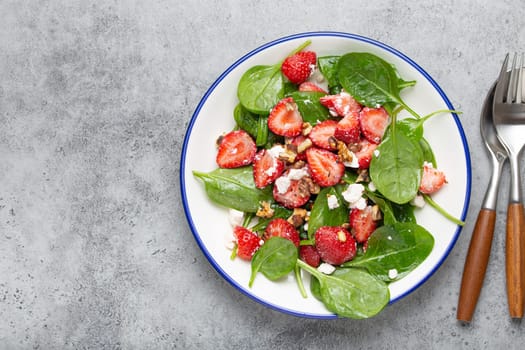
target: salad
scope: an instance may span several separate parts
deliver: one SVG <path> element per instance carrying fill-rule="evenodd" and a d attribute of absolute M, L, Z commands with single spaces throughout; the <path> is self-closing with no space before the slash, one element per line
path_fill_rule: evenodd
<path fill-rule="evenodd" d="M 229 209 L 232 225 L 231 239 L 227 243 L 232 259 L 246 260 L 251 264 L 250 287 L 260 274 L 275 282 L 292 273 L 303 297 L 307 297 L 306 288 L 332 312 L 343 317 L 356 318 L 372 317 L 381 311 L 390 301 L 388 284 L 402 278 L 424 261 L 433 249 L 434 241 L 432 234 L 416 222 L 415 209 L 428 204 L 457 224 L 464 224 L 450 215 L 430 197 L 447 183 L 446 175 L 439 169 L 430 146 L 423 136 L 423 125 L 430 117 L 450 110 L 441 110 L 421 117 L 405 103 L 399 94 L 403 88 L 415 88 L 416 81 L 404 81 L 392 65 L 376 55 L 365 52 L 349 52 L 343 55 L 318 57 L 315 52 L 307 50 L 308 40 L 280 62 L 252 67 L 242 75 L 237 88 L 238 104 L 232 112 L 236 127 L 218 136 L 216 155 L 217 169 L 206 173 L 194 170 L 192 174 L 203 182 L 208 199 Z M 310 285 L 306 287 L 303 282 L 304 273 L 311 274 Z"/>

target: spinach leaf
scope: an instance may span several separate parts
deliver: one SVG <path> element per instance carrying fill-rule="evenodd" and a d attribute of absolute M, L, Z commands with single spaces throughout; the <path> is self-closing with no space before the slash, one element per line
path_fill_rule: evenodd
<path fill-rule="evenodd" d="M 418 118 L 420 116 L 414 111 L 404 102 L 400 96 L 400 89 L 411 84 L 400 79 L 395 68 L 390 64 L 379 57 L 370 53 L 360 52 L 352 52 L 341 56 L 337 65 L 337 73 L 339 81 L 343 88 L 355 98 L 360 104 L 373 108 L 379 105 L 386 107 L 390 115 L 396 104 L 401 105 L 411 114 Z"/>
<path fill-rule="evenodd" d="M 390 297 L 390 293 L 387 284 L 373 276 L 365 270 L 354 268 L 337 269 L 332 275 L 326 275 L 300 260 L 296 262 L 302 268 L 310 273 L 318 280 L 319 286 L 318 290 L 322 301 L 327 309 L 341 316 L 350 318 L 359 319 L 368 318 L 377 314 L 388 304 Z"/>
<path fill-rule="evenodd" d="M 334 87 L 340 84 L 337 75 L 337 66 L 340 56 L 324 56 L 318 57 L 317 64 L 318 62 L 318 67 L 320 71 L 327 81 L 329 87 Z"/>
<path fill-rule="evenodd" d="M 365 268 L 374 276 L 384 281 L 390 281 L 402 278 L 424 261 L 433 249 L 434 243 L 434 238 L 426 229 L 415 223 L 398 223 L 381 226 L 370 236 L 365 254 L 346 263 L 342 266 L 349 267 L 360 267 Z"/>
<path fill-rule="evenodd" d="M 198 178 L 204 182 L 206 192 L 209 198 L 214 202 L 219 205 L 245 212 L 256 212 L 260 206 L 260 202 L 265 201 L 272 202 L 273 198 L 270 188 L 258 189 L 255 185 L 253 179 L 253 171 L 251 166 L 247 166 L 233 169 L 226 169 L 218 168 L 208 173 L 193 171 L 194 176 Z"/>
<path fill-rule="evenodd" d="M 395 203 L 402 204 L 408 202 L 416 196 L 420 184 L 423 161 L 423 155 L 419 144 L 408 137 L 400 130 L 393 127 L 378 147 L 372 158 L 369 170 L 371 179 L 377 188 L 386 198 Z"/>
<path fill-rule="evenodd" d="M 317 229 L 322 226 L 338 226 L 348 221 L 348 211 L 346 203 L 341 194 L 343 188 L 339 185 L 322 188 L 317 197 L 313 205 L 308 223 L 308 235 L 309 239 L 313 239 L 314 236 Z M 339 208 L 330 209 L 328 206 L 328 196 L 334 195 L 337 197 L 339 204 Z"/>
<path fill-rule="evenodd" d="M 427 140 L 424 137 L 419 140 L 419 144 L 423 153 L 423 160 L 432 164 L 434 168 L 437 168 L 437 162 L 434 155 L 433 151 L 430 145 Z"/>
<path fill-rule="evenodd" d="M 252 258 L 251 265 L 251 276 L 249 282 L 249 286 L 252 286 L 257 273 L 260 272 L 270 280 L 275 280 L 285 276 L 291 272 L 295 268 L 298 257 L 298 249 L 290 240 L 280 237 L 272 237 L 265 242 L 257 251 Z"/>
<path fill-rule="evenodd" d="M 284 88 L 283 77 L 280 68 L 280 64 L 269 66 L 258 65 L 252 67 L 242 75 L 237 88 L 237 95 L 240 102 L 246 109 L 253 113 L 263 115 L 268 115 L 271 109 L 284 95 Z"/>
<path fill-rule="evenodd" d="M 305 92 L 297 91 L 290 94 L 296 104 L 304 122 L 307 122 L 314 126 L 319 122 L 329 119 L 330 115 L 328 109 L 320 103 L 319 98 L 325 95 L 325 93 L 319 92 Z"/>
<path fill-rule="evenodd" d="M 257 135 L 258 131 L 259 116 L 256 114 L 250 112 L 239 103 L 235 108 L 233 114 L 234 119 L 236 123 L 239 128 L 244 130 L 250 134 L 254 139 Z"/>

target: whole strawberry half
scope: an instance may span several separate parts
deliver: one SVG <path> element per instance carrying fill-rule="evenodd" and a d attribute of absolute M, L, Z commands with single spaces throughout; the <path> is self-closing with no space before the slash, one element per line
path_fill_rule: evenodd
<path fill-rule="evenodd" d="M 343 91 L 338 94 L 332 95 L 327 95 L 320 98 L 320 102 L 323 106 L 327 107 L 331 115 L 343 117 L 350 113 L 355 112 L 359 112 L 362 107 L 349 93 Z"/>
<path fill-rule="evenodd" d="M 344 165 L 340 160 L 338 156 L 330 151 L 316 147 L 309 147 L 306 151 L 307 162 L 309 166 L 312 178 L 319 186 L 326 187 L 336 185 L 341 179 L 344 174 L 345 169 Z"/>
<path fill-rule="evenodd" d="M 309 51 L 301 51 L 286 58 L 282 63 L 281 70 L 283 74 L 291 83 L 298 84 L 302 83 L 308 79 L 315 68 L 316 64 L 317 57 L 315 52 Z"/>
<path fill-rule="evenodd" d="M 311 140 L 313 144 L 324 149 L 333 150 L 337 149 L 329 141 L 331 137 L 334 137 L 334 133 L 336 129 L 338 123 L 334 120 L 326 120 L 316 124 L 312 129 L 308 135 Z"/>
<path fill-rule="evenodd" d="M 302 132 L 303 119 L 295 102 L 292 97 L 286 97 L 278 102 L 271 111 L 268 118 L 268 128 L 274 133 L 281 136 L 290 137 L 298 136 Z"/>
<path fill-rule="evenodd" d="M 299 255 L 301 260 L 302 260 L 308 264 L 313 267 L 317 267 L 320 265 L 321 259 L 319 253 L 316 248 L 312 245 L 304 245 L 299 247 Z"/>
<path fill-rule="evenodd" d="M 216 161 L 219 167 L 224 168 L 235 168 L 251 164 L 255 156 L 257 150 L 255 142 L 249 134 L 243 130 L 236 130 L 228 133 L 220 138 L 218 144 L 218 149 L 216 157 Z"/>
<path fill-rule="evenodd" d="M 333 226 L 321 226 L 315 233 L 315 246 L 322 260 L 327 263 L 334 265 L 340 265 L 354 258 L 356 254 L 357 247 L 355 239 L 352 236 L 347 230 L 341 227 Z"/>
<path fill-rule="evenodd" d="M 255 233 L 247 228 L 240 226 L 234 226 L 234 236 L 236 237 L 237 245 L 237 256 L 242 259 L 250 261 L 255 253 L 261 246 L 261 238 Z"/>
<path fill-rule="evenodd" d="M 307 203 L 311 196 L 308 184 L 304 179 L 285 179 L 284 183 L 288 183 L 288 186 L 285 188 L 281 188 L 282 184 L 281 184 L 279 179 L 277 179 L 276 183 L 273 187 L 273 196 L 276 201 L 285 207 L 291 209 L 300 207 Z M 287 173 L 286 172 L 282 176 L 286 177 Z"/>
<path fill-rule="evenodd" d="M 354 153 L 358 160 L 359 168 L 362 169 L 368 169 L 370 165 L 371 160 L 375 150 L 377 149 L 378 145 L 369 141 L 365 137 L 357 143 L 358 150 L 354 152 Z"/>
<path fill-rule="evenodd" d="M 297 247 L 299 246 L 300 238 L 299 233 L 295 227 L 289 222 L 282 218 L 276 218 L 269 222 L 265 230 L 263 238 L 266 240 L 272 237 L 280 237 L 285 238 L 289 240 Z"/>
<path fill-rule="evenodd" d="M 339 140 L 347 144 L 355 143 L 359 142 L 361 134 L 361 130 L 360 125 L 359 116 L 357 112 L 349 113 L 336 123 L 336 127 L 334 131 L 334 137 Z"/>
<path fill-rule="evenodd" d="M 365 138 L 371 142 L 377 144 L 379 144 L 389 123 L 389 116 L 385 109 L 381 107 L 377 108 L 372 108 L 364 107 L 361 111 L 359 115 L 361 131 Z"/>
<path fill-rule="evenodd" d="M 351 231 L 353 234 L 357 242 L 362 243 L 366 242 L 370 236 L 375 230 L 377 226 L 377 221 L 374 220 L 373 206 L 368 206 L 363 209 L 352 209 L 349 215 L 349 222 L 351 227 Z"/>
<path fill-rule="evenodd" d="M 447 181 L 444 172 L 432 167 L 430 164 L 425 163 L 423 167 L 423 172 L 421 181 L 419 191 L 425 194 L 430 194 L 434 193 L 440 189 Z"/>
<path fill-rule="evenodd" d="M 276 157 L 271 154 L 271 152 L 266 149 L 262 149 L 256 153 L 253 163 L 253 173 L 255 186 L 259 188 L 263 188 L 268 185 L 272 183 L 282 174 L 285 165 L 283 161 Z"/>

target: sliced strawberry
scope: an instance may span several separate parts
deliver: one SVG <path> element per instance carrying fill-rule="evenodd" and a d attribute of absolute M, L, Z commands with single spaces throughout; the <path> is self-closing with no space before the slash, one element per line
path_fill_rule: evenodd
<path fill-rule="evenodd" d="M 337 155 L 327 150 L 316 147 L 309 147 L 306 151 L 307 162 L 310 168 L 312 178 L 318 185 L 323 187 L 332 186 L 338 183 L 344 174 L 345 168 L 343 163 L 342 163 Z"/>
<path fill-rule="evenodd" d="M 320 265 L 321 259 L 319 253 L 315 247 L 311 245 L 304 245 L 299 247 L 299 255 L 301 260 L 302 260 L 311 266 L 316 268 Z"/>
<path fill-rule="evenodd" d="M 364 107 L 360 113 L 360 122 L 362 134 L 372 143 L 379 144 L 389 123 L 389 116 L 385 109 L 381 107 L 377 108 L 372 108 Z"/>
<path fill-rule="evenodd" d="M 308 183 L 304 178 L 298 179 L 292 179 L 288 177 L 289 171 L 286 171 L 281 177 L 277 179 L 273 188 L 273 196 L 276 201 L 285 207 L 291 209 L 300 207 L 307 203 L 311 195 Z"/>
<path fill-rule="evenodd" d="M 308 79 L 315 68 L 317 59 L 316 53 L 312 51 L 302 51 L 297 53 L 286 58 L 283 62 L 281 68 L 283 74 L 291 83 L 298 84 L 302 83 Z"/>
<path fill-rule="evenodd" d="M 336 150 L 336 146 L 329 141 L 334 135 L 338 122 L 334 120 L 326 120 L 316 124 L 312 129 L 308 136 L 311 140 L 313 144 L 324 149 L 332 150 Z"/>
<path fill-rule="evenodd" d="M 257 150 L 255 142 L 248 133 L 243 130 L 237 130 L 228 133 L 219 139 L 218 151 L 216 157 L 217 164 L 222 168 L 234 168 L 244 166 L 252 163 Z"/>
<path fill-rule="evenodd" d="M 373 207 L 370 205 L 361 210 L 356 208 L 352 209 L 349 215 L 349 222 L 351 227 L 351 231 L 355 238 L 357 242 L 362 243 L 366 242 L 377 226 L 377 222 L 374 219 Z"/>
<path fill-rule="evenodd" d="M 362 139 L 358 144 L 358 150 L 354 152 L 355 155 L 358 159 L 359 169 L 368 169 L 374 152 L 377 149 L 378 145 L 374 143 L 372 143 L 366 139 Z"/>
<path fill-rule="evenodd" d="M 352 259 L 355 257 L 357 248 L 355 239 L 352 236 L 347 230 L 341 227 L 331 226 L 321 226 L 315 233 L 315 246 L 322 260 L 327 263 L 334 265 L 339 265 Z"/>
<path fill-rule="evenodd" d="M 284 170 L 285 165 L 283 161 L 273 155 L 269 150 L 265 149 L 261 149 L 254 157 L 253 166 L 253 173 L 255 186 L 259 188 L 263 188 L 272 183 L 281 175 Z"/>
<path fill-rule="evenodd" d="M 359 112 L 362 108 L 360 104 L 347 92 L 343 91 L 338 94 L 324 96 L 320 98 L 320 103 L 329 109 L 330 114 L 334 116 L 339 116 L 343 117 L 352 112 Z"/>
<path fill-rule="evenodd" d="M 295 227 L 290 223 L 286 220 L 282 218 L 276 218 L 269 222 L 265 230 L 263 237 L 266 240 L 272 237 L 280 237 L 285 238 L 289 240 L 297 247 L 299 247 L 300 238 L 299 233 Z"/>
<path fill-rule="evenodd" d="M 301 134 L 303 122 L 302 116 L 299 112 L 298 108 L 292 97 L 288 97 L 279 101 L 274 107 L 270 113 L 268 119 L 268 126 L 271 131 L 278 135 L 289 137 L 293 137 Z"/>
<path fill-rule="evenodd" d="M 421 181 L 419 191 L 425 194 L 431 194 L 437 191 L 447 182 L 445 174 L 437 169 L 433 168 L 433 166 L 429 163 L 425 163 L 423 167 L 423 172 Z"/>
<path fill-rule="evenodd" d="M 308 92 L 321 92 L 327 94 L 328 94 L 328 92 L 318 85 L 314 83 L 309 81 L 304 81 L 306 82 L 301 83 L 298 88 L 299 91 Z"/>
<path fill-rule="evenodd" d="M 242 259 L 249 261 L 260 247 L 261 245 L 261 238 L 257 234 L 250 230 L 244 227 L 240 226 L 234 226 L 234 235 L 237 241 L 237 256 Z"/>
<path fill-rule="evenodd" d="M 360 125 L 359 116 L 357 112 L 350 112 L 343 117 L 337 124 L 336 128 L 334 132 L 334 137 L 339 140 L 347 144 L 353 143 L 357 143 L 360 138 Z"/>

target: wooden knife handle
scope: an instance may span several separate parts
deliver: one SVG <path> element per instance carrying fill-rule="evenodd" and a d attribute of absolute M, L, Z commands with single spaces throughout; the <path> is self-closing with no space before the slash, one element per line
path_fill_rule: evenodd
<path fill-rule="evenodd" d="M 480 293 L 483 283 L 490 254 L 496 218 L 496 211 L 482 208 L 479 213 L 472 235 L 464 267 L 459 297 L 457 312 L 457 319 L 466 322 L 470 322 L 472 318 Z"/>
<path fill-rule="evenodd" d="M 508 206 L 507 218 L 506 247 L 506 262 L 507 294 L 509 310 L 511 318 L 522 318 L 524 312 L 525 290 L 525 236 L 525 221 L 523 207 L 523 203 L 510 203 Z"/>

